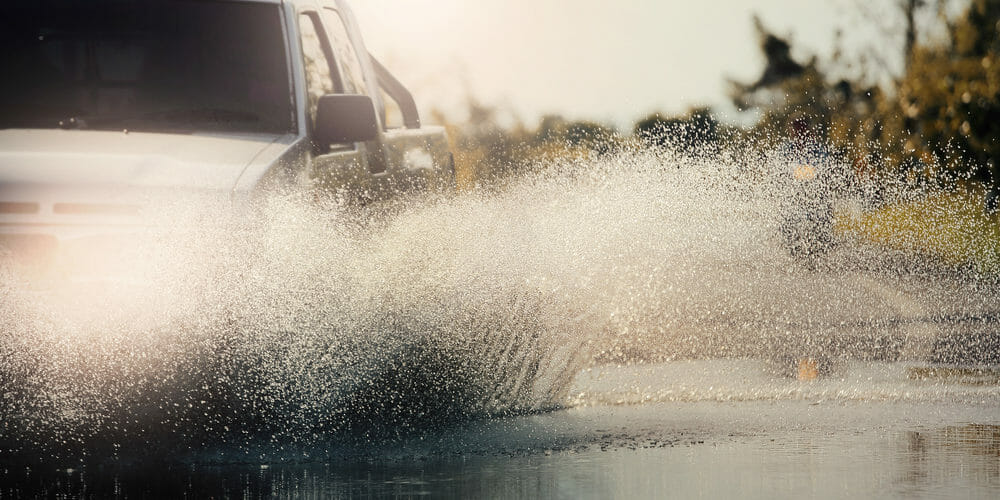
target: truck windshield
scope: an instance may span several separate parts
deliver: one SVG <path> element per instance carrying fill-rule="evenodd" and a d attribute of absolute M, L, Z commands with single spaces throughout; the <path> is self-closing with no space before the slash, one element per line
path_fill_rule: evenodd
<path fill-rule="evenodd" d="M 279 7 L 275 4 L 223 1 L 145 0 L 33 0 L 29 2 L 5 2 L 0 9 L 0 69 L 0 128 L 73 128 L 187 133 L 194 132 L 286 133 L 295 129 L 285 46 Z"/>

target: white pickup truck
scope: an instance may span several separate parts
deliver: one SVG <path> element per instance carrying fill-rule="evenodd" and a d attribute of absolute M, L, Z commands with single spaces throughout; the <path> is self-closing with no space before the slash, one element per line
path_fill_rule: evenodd
<path fill-rule="evenodd" d="M 86 241 L 144 225 L 153 204 L 167 199 L 202 200 L 215 211 L 221 206 L 243 211 L 271 193 L 338 193 L 360 203 L 412 190 L 445 189 L 454 186 L 454 165 L 443 128 L 422 126 L 412 96 L 366 49 L 353 15 L 343 0 L 105 0 L 6 2 L 0 8 L 0 62 L 0 252 L 44 261 L 69 242 Z"/>

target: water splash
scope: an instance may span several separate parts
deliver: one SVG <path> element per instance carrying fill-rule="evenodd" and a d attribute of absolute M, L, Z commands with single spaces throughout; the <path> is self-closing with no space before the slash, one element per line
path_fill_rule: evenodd
<path fill-rule="evenodd" d="M 136 243 L 131 258 L 118 262 L 129 278 L 40 289 L 22 286 L 14 271 L 6 268 L 0 295 L 0 445 L 10 453 L 85 452 L 112 456 L 129 447 L 170 453 L 222 443 L 248 449 L 322 443 L 348 436 L 364 439 L 407 432 L 453 420 L 538 411 L 566 405 L 575 373 L 592 362 L 714 357 L 848 356 L 878 359 L 916 358 L 929 352 L 943 316 L 996 318 L 996 279 L 936 265 L 883 247 L 852 242 L 847 232 L 838 233 L 833 249 L 816 256 L 792 255 L 782 237 L 780 213 L 788 188 L 761 181 L 759 170 L 774 167 L 769 162 L 749 165 L 741 154 L 694 158 L 644 150 L 554 162 L 496 192 L 474 191 L 447 198 L 429 197 L 359 214 L 355 209 L 273 200 L 264 229 L 233 222 L 168 226 Z"/>

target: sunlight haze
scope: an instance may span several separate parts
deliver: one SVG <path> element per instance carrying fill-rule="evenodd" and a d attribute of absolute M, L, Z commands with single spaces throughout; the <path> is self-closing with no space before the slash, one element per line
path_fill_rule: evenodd
<path fill-rule="evenodd" d="M 482 102 L 498 105 L 529 121 L 549 112 L 575 119 L 594 119 L 624 127 L 651 112 L 681 113 L 692 106 L 709 105 L 731 113 L 725 94 L 727 77 L 749 82 L 758 76 L 764 61 L 756 42 L 752 16 L 758 13 L 769 28 L 790 38 L 803 60 L 814 54 L 826 57 L 832 51 L 835 30 L 851 20 L 843 2 L 772 0 L 752 2 L 729 0 L 699 3 L 684 1 L 629 1 L 612 3 L 594 0 L 567 1 L 489 0 L 466 2 L 455 0 L 371 0 L 353 5 L 360 23 L 368 34 L 369 50 L 385 62 L 419 95 L 419 103 L 426 112 L 433 104 L 459 114 L 465 97 L 470 92 Z"/>

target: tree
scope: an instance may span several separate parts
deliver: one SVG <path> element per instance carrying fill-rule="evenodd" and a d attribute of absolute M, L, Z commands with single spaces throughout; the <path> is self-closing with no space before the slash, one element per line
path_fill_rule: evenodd
<path fill-rule="evenodd" d="M 720 124 L 708 107 L 698 107 L 690 110 L 686 115 L 679 117 L 665 117 L 658 113 L 650 115 L 636 123 L 633 130 L 634 136 L 646 143 L 657 147 L 673 149 L 694 155 L 706 154 L 717 151 L 720 131 Z"/>
<path fill-rule="evenodd" d="M 848 118 L 837 115 L 860 107 L 850 105 L 854 100 L 865 101 L 867 93 L 858 92 L 855 84 L 844 79 L 832 84 L 826 74 L 817 66 L 815 57 L 805 62 L 796 61 L 792 56 L 791 43 L 769 31 L 758 17 L 754 21 L 761 50 L 766 60 L 761 76 L 751 83 L 746 83 L 730 80 L 730 98 L 739 109 L 758 109 L 762 117 L 749 133 L 765 143 L 780 141 L 788 125 L 793 119 L 807 117 L 817 133 L 825 137 L 831 130 L 831 125 L 835 123 L 845 127 L 856 123 L 855 117 Z M 846 133 L 838 128 L 837 133 L 845 139 L 855 132 Z"/>
<path fill-rule="evenodd" d="M 1000 157 L 1000 32 L 1000 3 L 986 0 L 973 0 L 967 9 L 949 28 L 949 39 L 945 43 L 917 45 L 913 50 L 910 67 L 901 80 L 898 99 L 898 111 L 902 118 L 894 123 L 896 130 L 887 130 L 888 134 L 914 135 L 922 139 L 912 147 L 931 155 L 954 173 L 961 175 L 973 175 L 1000 186 L 1000 174 L 997 170 Z"/>
<path fill-rule="evenodd" d="M 733 80 L 729 80 L 730 88 L 730 96 L 738 109 L 745 109 L 761 106 L 755 98 L 760 91 L 780 86 L 786 81 L 800 77 L 807 71 L 807 67 L 794 60 L 791 55 L 791 46 L 787 40 L 779 37 L 767 29 L 759 17 L 755 16 L 753 20 L 758 37 L 760 46 L 766 60 L 764 69 L 760 77 L 754 82 L 750 84 L 743 84 Z"/>
<path fill-rule="evenodd" d="M 562 145 L 570 148 L 583 149 L 603 154 L 612 152 L 619 142 L 619 137 L 616 131 L 612 128 L 595 122 L 583 120 L 579 121 L 569 121 L 557 115 L 547 115 L 541 119 L 535 137 L 535 142 Z"/>
<path fill-rule="evenodd" d="M 767 140 L 781 135 L 791 117 L 806 115 L 830 143 L 856 161 L 885 170 L 916 172 L 942 180 L 976 177 L 1000 187 L 1000 3 L 993 0 L 972 0 L 959 16 L 942 20 L 948 36 L 942 41 L 920 36 L 916 21 L 916 12 L 929 4 L 924 0 L 894 0 L 905 27 L 903 53 L 906 63 L 904 73 L 882 88 L 868 86 L 859 81 L 832 78 L 815 64 L 815 58 L 806 62 L 792 60 L 790 43 L 769 32 L 759 20 L 755 19 L 766 64 L 760 78 L 749 84 L 731 82 L 731 97 L 738 106 L 759 109 L 762 117 L 751 132 Z M 949 0 L 937 0 L 938 13 L 944 13 Z"/>

